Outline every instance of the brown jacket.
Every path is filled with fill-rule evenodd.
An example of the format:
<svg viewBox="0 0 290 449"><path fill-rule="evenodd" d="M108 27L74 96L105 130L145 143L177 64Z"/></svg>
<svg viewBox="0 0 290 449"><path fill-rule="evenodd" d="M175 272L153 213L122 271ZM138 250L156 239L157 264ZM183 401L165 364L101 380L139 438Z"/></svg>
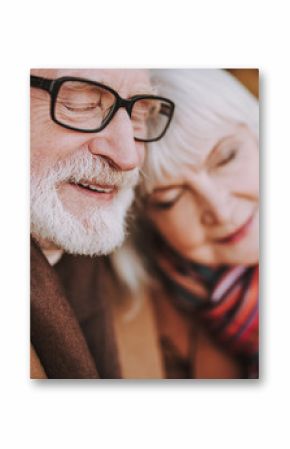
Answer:
<svg viewBox="0 0 290 449"><path fill-rule="evenodd" d="M56 267L52 268L48 263L38 246L32 241L31 250L31 342L48 378L65 379L121 378L111 316L105 300L101 293L104 264L102 258L94 259L87 257L64 255Z"/></svg>

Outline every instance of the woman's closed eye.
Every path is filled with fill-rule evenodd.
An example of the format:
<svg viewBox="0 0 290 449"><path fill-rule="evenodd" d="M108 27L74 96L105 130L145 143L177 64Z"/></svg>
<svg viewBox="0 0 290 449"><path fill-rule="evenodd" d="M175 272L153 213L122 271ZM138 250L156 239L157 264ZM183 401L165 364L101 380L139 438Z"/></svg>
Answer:
<svg viewBox="0 0 290 449"><path fill-rule="evenodd" d="M151 194L148 199L148 206L153 209L160 210L167 210L174 206L178 201L181 197L185 191L185 187L173 187L175 188L162 189L158 189Z"/></svg>
<svg viewBox="0 0 290 449"><path fill-rule="evenodd" d="M230 148L230 149L223 152L219 156L215 162L214 166L217 168L220 167L222 167L228 164L235 159L238 151L236 148Z"/></svg>

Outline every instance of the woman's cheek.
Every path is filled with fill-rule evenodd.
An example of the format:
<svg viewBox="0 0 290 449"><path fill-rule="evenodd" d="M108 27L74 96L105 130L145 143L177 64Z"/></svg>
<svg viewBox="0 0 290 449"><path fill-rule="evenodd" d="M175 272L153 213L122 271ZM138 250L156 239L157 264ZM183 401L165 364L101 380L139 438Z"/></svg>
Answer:
<svg viewBox="0 0 290 449"><path fill-rule="evenodd" d="M200 229L196 225L196 223L182 219L180 216L179 219L175 219L174 222L170 220L165 221L161 224L159 224L159 231L169 244L179 252L185 256L192 253L198 247L203 244L204 240L204 236Z"/></svg>

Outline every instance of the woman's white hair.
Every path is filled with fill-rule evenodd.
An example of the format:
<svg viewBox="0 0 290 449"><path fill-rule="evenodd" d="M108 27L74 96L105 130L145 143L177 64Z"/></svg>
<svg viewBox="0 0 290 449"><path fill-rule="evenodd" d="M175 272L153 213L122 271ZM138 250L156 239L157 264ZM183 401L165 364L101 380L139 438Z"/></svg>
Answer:
<svg viewBox="0 0 290 449"><path fill-rule="evenodd" d="M221 69L161 69L152 71L152 82L159 95L169 98L176 104L172 122L165 136L159 141L150 143L147 149L147 155L143 169L144 177L144 186L147 192L151 191L157 182L162 182L164 176L175 174L179 167L187 163L192 163L199 153L199 142L204 143L210 134L211 129L226 124L246 124L258 138L259 126L259 109L257 100L239 81L226 71Z"/></svg>
<svg viewBox="0 0 290 449"><path fill-rule="evenodd" d="M211 129L224 125L246 124L258 139L259 129L259 108L257 99L235 78L225 70L219 69L160 69L151 71L151 80L159 95L169 98L176 104L172 122L164 137L160 140L149 144L147 149L146 158L142 173L141 191L150 193L157 183L162 182L164 177L175 174L184 164L192 163L199 152L199 142L205 143L211 133ZM132 291L137 292L139 283L145 284L151 281L144 269L137 251L130 238L123 246L112 255L113 264L119 276Z"/></svg>

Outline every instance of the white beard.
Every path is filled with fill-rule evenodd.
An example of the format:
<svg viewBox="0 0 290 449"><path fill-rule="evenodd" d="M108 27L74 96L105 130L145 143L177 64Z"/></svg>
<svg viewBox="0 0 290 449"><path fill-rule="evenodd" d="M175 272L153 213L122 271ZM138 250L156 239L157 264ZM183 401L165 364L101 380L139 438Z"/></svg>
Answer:
<svg viewBox="0 0 290 449"><path fill-rule="evenodd" d="M122 172L112 168L107 161L100 157L94 157L88 154L79 153L64 161L60 161L53 167L40 174L36 174L32 163L31 174L31 232L38 240L52 243L70 253L94 256L107 254L111 252L123 242L126 229L126 214L134 198L133 188L136 184L138 179L138 169L127 172ZM92 180L99 184L108 184L116 186L118 190L113 199L107 204L88 209L78 218L65 209L57 193L57 187L60 183L68 181L77 183L85 179Z"/></svg>

